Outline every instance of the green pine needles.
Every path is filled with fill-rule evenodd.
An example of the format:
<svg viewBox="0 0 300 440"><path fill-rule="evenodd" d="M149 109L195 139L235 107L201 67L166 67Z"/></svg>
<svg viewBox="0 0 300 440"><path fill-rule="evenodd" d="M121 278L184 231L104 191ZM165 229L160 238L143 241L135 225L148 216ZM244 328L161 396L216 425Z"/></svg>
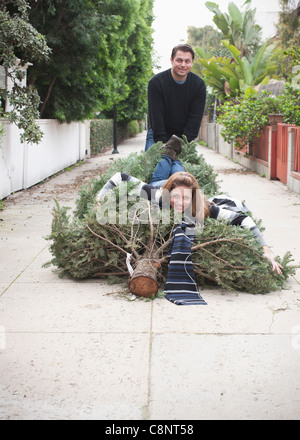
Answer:
<svg viewBox="0 0 300 440"><path fill-rule="evenodd" d="M100 224L96 208L96 195L111 176L117 172L123 172L138 178L143 181L149 182L155 167L161 157L161 143L157 143L146 152L130 154L127 159L118 159L110 167L107 172L92 180L80 189L76 209L72 217L68 212L70 208L60 206L57 201L53 211L52 231L48 238L51 242L50 248L53 258L46 266L52 265L56 267L60 276L67 276L78 279L106 277L117 281L128 280L129 276L126 260L130 254L133 269L139 260L149 258L157 263L157 280L162 289L166 280L168 252L172 239L173 222L165 223L161 211L152 207L148 201L141 199L138 204L128 201L128 222L120 221L124 211L118 209L122 199L121 186L116 191L117 215L116 222ZM250 231L208 218L203 228L196 234L192 249L192 253L195 273L199 286L216 285L226 289L257 294L264 294L284 288L286 281L290 275L294 275L296 267L291 264L293 260L290 251L283 258L277 257L277 261L283 266L282 275L274 273L268 260L263 257L263 250ZM205 195L209 197L218 193L217 175L212 168L196 150L196 141L189 144L185 138L180 158L186 170L194 174Z"/></svg>

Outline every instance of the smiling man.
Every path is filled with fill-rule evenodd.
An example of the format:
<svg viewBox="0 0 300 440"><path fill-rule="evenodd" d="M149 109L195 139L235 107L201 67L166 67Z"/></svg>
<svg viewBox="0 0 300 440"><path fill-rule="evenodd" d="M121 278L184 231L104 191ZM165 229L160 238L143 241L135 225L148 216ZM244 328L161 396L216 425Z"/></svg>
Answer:
<svg viewBox="0 0 300 440"><path fill-rule="evenodd" d="M176 46L172 51L171 58L171 68L154 76L149 82L148 87L148 105L149 127L145 151L158 141L165 143L170 139L173 134L181 137L185 135L189 142L197 137L201 123L204 111L206 96L206 86L204 81L197 75L191 72L195 55L192 47L186 44Z"/></svg>

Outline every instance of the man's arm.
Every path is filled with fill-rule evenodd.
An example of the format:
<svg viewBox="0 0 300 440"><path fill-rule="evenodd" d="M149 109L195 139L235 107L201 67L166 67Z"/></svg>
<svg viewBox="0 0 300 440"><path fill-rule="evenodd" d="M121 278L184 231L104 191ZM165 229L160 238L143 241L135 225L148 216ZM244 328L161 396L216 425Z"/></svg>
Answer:
<svg viewBox="0 0 300 440"><path fill-rule="evenodd" d="M184 133L186 136L189 142L197 138L202 120L204 112L206 99L206 85L203 81L189 108L189 113L187 121L184 129Z"/></svg>
<svg viewBox="0 0 300 440"><path fill-rule="evenodd" d="M148 111L150 122L151 127L153 131L153 137L155 142L161 141L165 143L169 140L169 136L167 134L165 124L165 109L163 99L160 91L158 86L155 82L150 80L148 87Z"/></svg>

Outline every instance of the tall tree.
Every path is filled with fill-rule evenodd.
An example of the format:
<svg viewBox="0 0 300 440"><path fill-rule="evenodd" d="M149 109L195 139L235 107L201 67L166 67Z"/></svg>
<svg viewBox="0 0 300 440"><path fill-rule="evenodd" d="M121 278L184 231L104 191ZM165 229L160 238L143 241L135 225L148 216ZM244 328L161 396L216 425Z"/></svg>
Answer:
<svg viewBox="0 0 300 440"><path fill-rule="evenodd" d="M277 29L281 40L286 47L295 46L299 47L300 35L300 0L280 0L281 10L279 14L279 21L277 25Z"/></svg>
<svg viewBox="0 0 300 440"><path fill-rule="evenodd" d="M224 37L222 33L211 26L208 25L203 27L199 28L192 26L188 26L188 43L195 47L200 47L203 49L211 52L217 49L221 49L221 42Z"/></svg>
<svg viewBox="0 0 300 440"><path fill-rule="evenodd" d="M25 75L25 71L22 67L29 62L34 61L46 60L49 52L45 39L29 22L28 15L28 3L24 0L2 0L0 4L0 63L5 73L5 77L10 78L12 85L11 91L7 89L6 85L0 89L0 98L2 101L2 107L0 104L0 117L4 117L15 123L23 132L21 135L21 141L37 143L41 140L42 132L36 124L35 119L39 117L38 107L39 105L39 97L35 88L30 86L22 85L21 82ZM12 108L5 113L4 103L7 98Z"/></svg>
<svg viewBox="0 0 300 440"><path fill-rule="evenodd" d="M115 104L126 101L131 91L132 84L136 84L138 76L128 78L125 71L134 65L136 48L131 44L136 38L139 21L144 19L144 13L152 10L152 0L102 0L30 0L32 7L30 18L32 22L46 36L48 44L52 49L52 55L49 62L34 65L29 74L32 83L36 84L42 97L41 116L45 118L56 118L62 121L82 120L93 116L94 112L99 111L109 112ZM144 61L140 66L142 72L150 67ZM151 45L143 45L147 53L151 53ZM145 37L149 35L148 22Z"/></svg>
<svg viewBox="0 0 300 440"><path fill-rule="evenodd" d="M200 57L199 61L205 68L204 72L206 81L214 90L215 95L222 101L227 95L236 96L245 93L252 95L254 91L253 87L263 83L267 83L269 79L277 68L274 62L274 45L269 45L266 43L260 46L260 39L261 27L255 23L255 16L256 10L250 8L251 0L246 0L243 6L247 6L246 10L241 12L233 2L229 3L228 8L228 13L222 13L216 3L206 2L206 7L215 14L213 20L223 34L224 38L221 43L229 51L226 56L212 56L201 48L195 49Z"/></svg>
<svg viewBox="0 0 300 440"><path fill-rule="evenodd" d="M262 29L255 21L256 9L251 9L251 0L246 0L244 6L248 5L244 11L242 11L232 2L229 3L228 8L228 13L222 13L217 4L212 2L206 2L206 7L215 14L213 18L214 22L223 34L224 38L237 48L241 52L241 56L251 56L251 54L256 52L261 42L261 33Z"/></svg>
<svg viewBox="0 0 300 440"><path fill-rule="evenodd" d="M199 47L201 52L200 58L209 58L212 56L229 56L229 52L222 45L222 41L224 37L222 33L211 26L207 25L206 27L199 28L192 26L188 26L188 44L192 45L197 51ZM204 69L198 57L196 57L193 64L192 71L200 76L203 76L203 71Z"/></svg>
<svg viewBox="0 0 300 440"><path fill-rule="evenodd" d="M300 58L300 49L299 45L300 37L300 0L281 0L280 5L281 9L279 13L279 19L277 23L277 30L276 41L277 45L276 50L276 54L277 68L276 75L286 81L294 83L300 76L296 74L299 72Z"/></svg>
<svg viewBox="0 0 300 440"><path fill-rule="evenodd" d="M30 16L31 23L42 33L46 36L47 42L53 51L48 61L35 64L29 71L29 81L38 88L42 101L40 110L42 118L56 118L62 121L81 120L91 113L97 106L97 96L98 78L95 72L99 56L99 50L101 46L105 46L105 33L101 33L106 19L111 26L113 19L101 16L94 2L87 0L49 0L45 1L39 0L30 0L31 7Z"/></svg>
<svg viewBox="0 0 300 440"><path fill-rule="evenodd" d="M119 91L127 87L128 93L124 100L119 92L118 114L120 119L127 121L135 119L143 119L144 115L147 111L147 84L152 75L152 52L153 40L152 36L153 8L153 0L129 0L127 5L122 3L122 7L126 8L130 13L126 27L129 31L122 42L123 54L122 58L126 60L126 66L122 75L119 80ZM120 3L115 12L120 12ZM107 114L110 115L108 106L108 110Z"/></svg>
<svg viewBox="0 0 300 440"><path fill-rule="evenodd" d="M212 57L206 60L200 49L196 49L200 57L200 62L205 68L204 72L206 83L212 87L217 98L221 100L225 99L226 95L239 96L244 93L251 94L255 93L253 87L258 85L267 83L276 69L276 64L273 59L274 46L267 46L266 42L257 52L251 62L245 56L241 58L241 52L235 46L231 45L228 40L223 40L223 44L229 51L232 58L224 57Z"/></svg>

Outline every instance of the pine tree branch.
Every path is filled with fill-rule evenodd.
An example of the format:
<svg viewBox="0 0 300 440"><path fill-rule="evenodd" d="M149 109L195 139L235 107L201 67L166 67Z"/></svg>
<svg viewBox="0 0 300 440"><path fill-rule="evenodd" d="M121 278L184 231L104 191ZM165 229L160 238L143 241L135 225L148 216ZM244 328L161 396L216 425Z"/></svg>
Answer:
<svg viewBox="0 0 300 440"><path fill-rule="evenodd" d="M45 99L44 97L43 103L40 110L40 117L41 119L44 112L45 107L50 97L52 89L57 78L57 76L55 76L52 80L48 88L48 89Z"/></svg>
<svg viewBox="0 0 300 440"><path fill-rule="evenodd" d="M215 283L216 283L216 280L213 278L209 276L205 273L199 269L195 268L194 269L195 274L197 274L206 278Z"/></svg>
<svg viewBox="0 0 300 440"><path fill-rule="evenodd" d="M93 274L94 277L98 277L105 276L109 277L110 276L126 276L124 275L128 276L128 272L119 272L111 273L101 272L97 272Z"/></svg>
<svg viewBox="0 0 300 440"><path fill-rule="evenodd" d="M113 224L110 228L107 224L106 227L114 232L119 235L122 240L126 243L129 248L130 246L131 252L135 257L135 258L139 258L139 255L135 250L131 244L122 232L122 230L118 228L114 225Z"/></svg>
<svg viewBox="0 0 300 440"><path fill-rule="evenodd" d="M219 239L213 240L206 242L197 245L192 247L192 252L203 248L212 244L226 242L242 245L240 242L244 240L242 236L241 238L237 238L233 240L224 238L225 239ZM246 245L245 247L247 247Z"/></svg>
<svg viewBox="0 0 300 440"><path fill-rule="evenodd" d="M112 246L116 248L122 252L127 255L127 251L126 251L106 238L102 236L101 236L96 233L87 225L87 227L92 234L98 238L108 243Z"/></svg>
<svg viewBox="0 0 300 440"><path fill-rule="evenodd" d="M244 266L234 266L230 264L230 263L214 254L206 249L204 247L203 249L204 251L208 253L216 259L222 262L226 265L233 269L241 269L245 270L249 268L250 267ZM200 263L192 263L196 266L201 265Z"/></svg>
<svg viewBox="0 0 300 440"><path fill-rule="evenodd" d="M69 254L68 257L62 259L63 261L67 261L73 257L75 255L82 252L83 251L93 250L92 249L91 247L86 247L88 248L82 248L75 251ZM99 246L98 250L100 248Z"/></svg>

